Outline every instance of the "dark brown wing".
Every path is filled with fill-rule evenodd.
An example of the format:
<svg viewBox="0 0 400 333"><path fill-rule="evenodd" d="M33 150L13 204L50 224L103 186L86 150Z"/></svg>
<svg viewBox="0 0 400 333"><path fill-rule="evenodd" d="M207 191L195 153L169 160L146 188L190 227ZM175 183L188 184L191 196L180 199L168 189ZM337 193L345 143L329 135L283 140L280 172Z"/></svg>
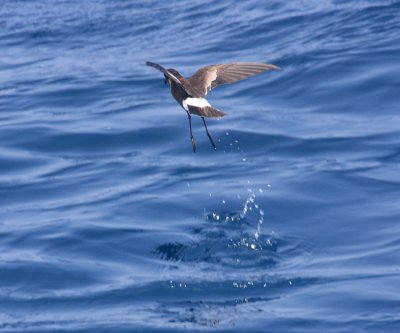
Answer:
<svg viewBox="0 0 400 333"><path fill-rule="evenodd" d="M161 72L165 75L167 76L177 83L181 85L181 84L180 80L166 69L160 65L159 64L147 61L146 60L146 65L155 68Z"/></svg>
<svg viewBox="0 0 400 333"><path fill-rule="evenodd" d="M268 64L248 62L241 62L243 63L218 64L207 66L196 71L188 81L190 82L191 90L194 97L203 97L212 89L220 85L233 83L266 71L280 69L278 66Z"/></svg>

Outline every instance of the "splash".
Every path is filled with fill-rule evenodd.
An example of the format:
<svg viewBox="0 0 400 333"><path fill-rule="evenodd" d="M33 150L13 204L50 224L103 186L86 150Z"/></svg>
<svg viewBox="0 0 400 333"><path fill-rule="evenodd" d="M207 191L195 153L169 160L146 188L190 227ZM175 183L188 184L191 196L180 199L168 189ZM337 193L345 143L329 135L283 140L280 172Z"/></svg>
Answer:
<svg viewBox="0 0 400 333"><path fill-rule="evenodd" d="M247 192L248 190L249 195L246 200L244 204L244 206L241 213L240 212L240 217L241 219L245 219L247 215L251 212L257 215L258 215L257 227L254 235L257 241L261 233L261 228L264 222L264 211L259 205L256 201L256 197L257 197L255 192L252 188L248 188ZM259 193L263 193L263 191L260 187L258 190Z"/></svg>
<svg viewBox="0 0 400 333"><path fill-rule="evenodd" d="M271 240L268 236L266 240L261 241L260 237L262 234L262 227L264 223L265 214L258 201L258 196L264 193L264 190L260 188L254 189L250 187L247 189L246 198L241 209L238 211L218 212L206 213L206 209L204 209L206 219L222 223L226 223L232 227L235 226L242 228L255 228L254 232L242 230L242 234L239 238L232 235L229 246L235 248L247 248L254 251L262 250L265 244L268 247L272 246ZM237 195L237 199L243 203L243 198L241 195ZM227 200L223 199L221 201L224 205L227 204ZM249 186L250 181L247 181ZM270 187L269 183L267 186Z"/></svg>

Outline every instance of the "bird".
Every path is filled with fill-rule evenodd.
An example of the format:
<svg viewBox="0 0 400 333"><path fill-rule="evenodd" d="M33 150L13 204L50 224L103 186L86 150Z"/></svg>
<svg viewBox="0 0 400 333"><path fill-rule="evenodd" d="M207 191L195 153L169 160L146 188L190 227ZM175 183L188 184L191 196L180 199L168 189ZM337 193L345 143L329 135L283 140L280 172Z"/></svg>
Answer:
<svg viewBox="0 0 400 333"><path fill-rule="evenodd" d="M209 65L199 69L189 78L184 78L177 70L172 68L168 69L154 62L146 61L145 65L155 68L164 74L165 84L169 85L171 90L171 94L186 112L189 120L190 137L194 154L196 151L196 146L192 130L192 124L191 119L193 114L201 117L209 140L214 150L216 146L208 130L206 123L205 118L217 118L225 116L227 114L213 107L205 98L209 91L221 85L234 83L261 73L272 70L279 70L280 67L270 64L251 62L241 62Z"/></svg>

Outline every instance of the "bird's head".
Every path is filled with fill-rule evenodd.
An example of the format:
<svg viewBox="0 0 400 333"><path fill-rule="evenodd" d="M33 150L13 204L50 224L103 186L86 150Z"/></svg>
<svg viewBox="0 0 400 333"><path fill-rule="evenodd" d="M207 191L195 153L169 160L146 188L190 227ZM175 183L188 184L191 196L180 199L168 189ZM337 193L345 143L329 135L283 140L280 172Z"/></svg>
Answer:
<svg viewBox="0 0 400 333"><path fill-rule="evenodd" d="M166 86L168 82L169 86L171 84L170 80L171 80L168 76L164 75L164 80L165 78L164 82Z"/></svg>
<svg viewBox="0 0 400 333"><path fill-rule="evenodd" d="M176 78L181 79L182 77L180 73L176 70L171 68L172 69L167 69L167 71L176 77ZM166 84L168 83L170 85L171 85L172 79L166 75L164 73L165 83Z"/></svg>

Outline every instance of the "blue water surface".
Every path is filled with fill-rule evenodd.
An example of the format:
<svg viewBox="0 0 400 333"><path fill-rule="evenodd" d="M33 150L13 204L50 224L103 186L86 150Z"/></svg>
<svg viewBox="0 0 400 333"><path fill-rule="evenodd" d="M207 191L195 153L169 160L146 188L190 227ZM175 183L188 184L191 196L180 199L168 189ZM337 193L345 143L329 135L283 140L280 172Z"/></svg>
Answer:
<svg viewBox="0 0 400 333"><path fill-rule="evenodd" d="M400 332L400 2L383 0L209 1L3 0L0 6L0 332ZM187 116L164 85L162 74L143 64L149 59L188 76L207 64L243 61L270 63L283 67L281 71L272 71L238 83L220 87L206 96L211 104L229 115L207 121L218 150L212 150L200 118L192 117L198 153L192 153Z"/></svg>

